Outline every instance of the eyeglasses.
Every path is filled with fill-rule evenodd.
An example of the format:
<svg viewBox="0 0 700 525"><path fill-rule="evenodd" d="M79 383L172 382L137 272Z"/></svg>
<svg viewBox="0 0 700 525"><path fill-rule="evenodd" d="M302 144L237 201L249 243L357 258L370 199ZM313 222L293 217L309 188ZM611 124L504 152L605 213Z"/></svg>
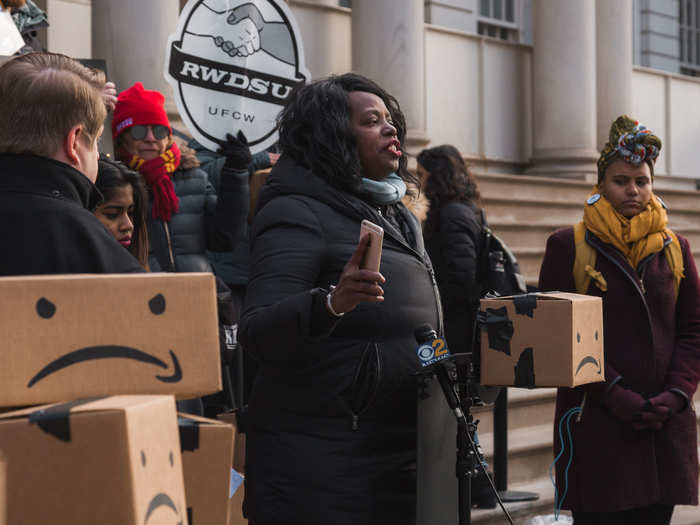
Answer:
<svg viewBox="0 0 700 525"><path fill-rule="evenodd" d="M152 129L153 136L158 140L166 138L170 133L169 127L162 125L134 125L128 129L131 136L134 140L144 140L146 137L148 132L148 128Z"/></svg>

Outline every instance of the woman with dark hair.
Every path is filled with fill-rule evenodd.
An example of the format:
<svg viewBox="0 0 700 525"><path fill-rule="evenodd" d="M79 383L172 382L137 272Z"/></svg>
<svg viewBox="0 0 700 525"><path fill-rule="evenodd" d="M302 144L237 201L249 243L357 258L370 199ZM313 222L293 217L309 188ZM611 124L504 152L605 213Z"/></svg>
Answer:
<svg viewBox="0 0 700 525"><path fill-rule="evenodd" d="M417 157L417 172L429 203L429 209L423 229L426 249L434 266L443 308L445 337L450 351L454 353L470 352L476 312L482 290L477 280L477 268L481 250L481 211L477 205L479 194L476 184L461 153L453 145L441 145L421 151ZM483 468L472 478L471 491L472 505L479 508L493 508L497 505L495 495L484 472L489 467L481 457ZM477 444L479 436L475 433Z"/></svg>
<svg viewBox="0 0 700 525"><path fill-rule="evenodd" d="M667 206L653 192L654 164L661 148L661 140L648 129L623 114L612 124L608 141L598 160L598 182L584 205L582 222L554 233L549 237L539 279L540 289L576 292L603 298L604 382L558 390L555 417L555 455L563 449L572 459L557 462L558 504L572 511L575 525L668 525L675 505L698 505L698 460L697 419L692 400L700 378L700 281L688 241L668 228ZM560 442L558 429L572 419L570 438Z"/></svg>
<svg viewBox="0 0 700 525"><path fill-rule="evenodd" d="M442 145L421 151L417 158L419 176L430 206L423 230L426 248L433 263L440 292L445 319L445 335L451 352L469 352L476 307L481 291L477 283L477 262L479 255L481 232L480 210L477 205L479 195L476 184L460 152L452 145Z"/></svg>
<svg viewBox="0 0 700 525"><path fill-rule="evenodd" d="M262 365L251 394L246 463L246 513L252 525L288 523L323 524L409 524L415 520L416 402L416 372L420 367L415 351L414 329L428 322L439 332L442 324L438 293L418 222L401 202L409 176L401 146L407 129L398 102L374 82L355 74L343 74L309 84L295 92L279 117L281 156L261 192L251 234L251 274L238 335L244 346ZM385 229L380 272L360 268L370 237L358 238L363 218Z"/></svg>
<svg viewBox="0 0 700 525"><path fill-rule="evenodd" d="M95 184L102 194L104 199L94 212L96 216L105 227L139 262L144 268L148 270L148 239L146 223L146 217L147 195L146 190L138 174L127 168L123 163L113 161L105 157L100 157L98 164L98 172Z"/></svg>

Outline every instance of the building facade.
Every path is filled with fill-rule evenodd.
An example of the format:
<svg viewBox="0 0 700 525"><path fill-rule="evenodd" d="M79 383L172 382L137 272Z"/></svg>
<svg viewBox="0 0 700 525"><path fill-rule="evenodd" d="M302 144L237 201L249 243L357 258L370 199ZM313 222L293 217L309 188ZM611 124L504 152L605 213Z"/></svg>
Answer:
<svg viewBox="0 0 700 525"><path fill-rule="evenodd" d="M596 161L613 119L624 112L640 120L664 140L656 168L656 185L671 208L671 227L689 239L700 263L700 192L696 188L700 173L700 0L288 0L302 33L306 62L313 78L354 70L374 79L398 98L407 117L409 153L443 143L454 144L473 165L491 227L514 249L528 282L535 285L548 234L579 220L584 200L596 178ZM138 81L165 94L170 115L178 119L171 91L163 76L166 41L175 28L184 0L36 0L47 12L51 25L42 36L47 49L79 58L105 58L108 75L121 91ZM554 496L545 471L551 460L553 391L513 392L510 407L509 483L515 488L539 491L541 508L550 508ZM483 411L479 436L488 456L492 452L493 435L490 414ZM674 525L700 524L700 512L695 508L677 510ZM492 521L482 520L478 523L503 523L495 513Z"/></svg>
<svg viewBox="0 0 700 525"><path fill-rule="evenodd" d="M616 115L629 112L664 138L664 147L658 163L657 174L687 179L699 179L700 149L694 146L700 133L700 79L694 77L700 70L700 0L434 0L288 0L302 31L307 64L314 78L350 70L366 73L395 94L405 109L410 127L410 148L415 149L428 144L454 143L479 170L577 177L592 173L596 153L605 141L608 125ZM141 79L146 86L170 94L162 73L166 38L174 30L183 0L42 0L38 2L48 13L50 25L43 36L47 49L82 58L105 58L110 78L122 89Z"/></svg>

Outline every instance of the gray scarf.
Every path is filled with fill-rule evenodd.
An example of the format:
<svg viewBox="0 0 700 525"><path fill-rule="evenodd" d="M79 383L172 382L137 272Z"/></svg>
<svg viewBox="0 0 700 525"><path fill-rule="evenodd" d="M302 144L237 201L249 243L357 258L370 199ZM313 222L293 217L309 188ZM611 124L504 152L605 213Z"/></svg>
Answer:
<svg viewBox="0 0 700 525"><path fill-rule="evenodd" d="M359 188L358 193L364 197L372 204L380 206L394 204L403 198L406 193L407 189L405 182L395 173L392 173L381 181L377 181L363 177Z"/></svg>

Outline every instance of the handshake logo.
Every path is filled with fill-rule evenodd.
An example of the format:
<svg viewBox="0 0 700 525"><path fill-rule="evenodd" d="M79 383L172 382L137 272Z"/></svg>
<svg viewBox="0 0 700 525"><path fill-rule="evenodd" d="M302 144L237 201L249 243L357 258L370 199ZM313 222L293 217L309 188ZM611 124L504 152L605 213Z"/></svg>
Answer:
<svg viewBox="0 0 700 525"><path fill-rule="evenodd" d="M228 133L242 130L248 139L252 152L262 151L277 141L276 117L295 87L306 82L311 77L305 65L300 33L292 15L284 0L190 0L182 11L176 33L169 38L164 75L173 88L180 115L194 137L207 148L215 151Z"/></svg>

